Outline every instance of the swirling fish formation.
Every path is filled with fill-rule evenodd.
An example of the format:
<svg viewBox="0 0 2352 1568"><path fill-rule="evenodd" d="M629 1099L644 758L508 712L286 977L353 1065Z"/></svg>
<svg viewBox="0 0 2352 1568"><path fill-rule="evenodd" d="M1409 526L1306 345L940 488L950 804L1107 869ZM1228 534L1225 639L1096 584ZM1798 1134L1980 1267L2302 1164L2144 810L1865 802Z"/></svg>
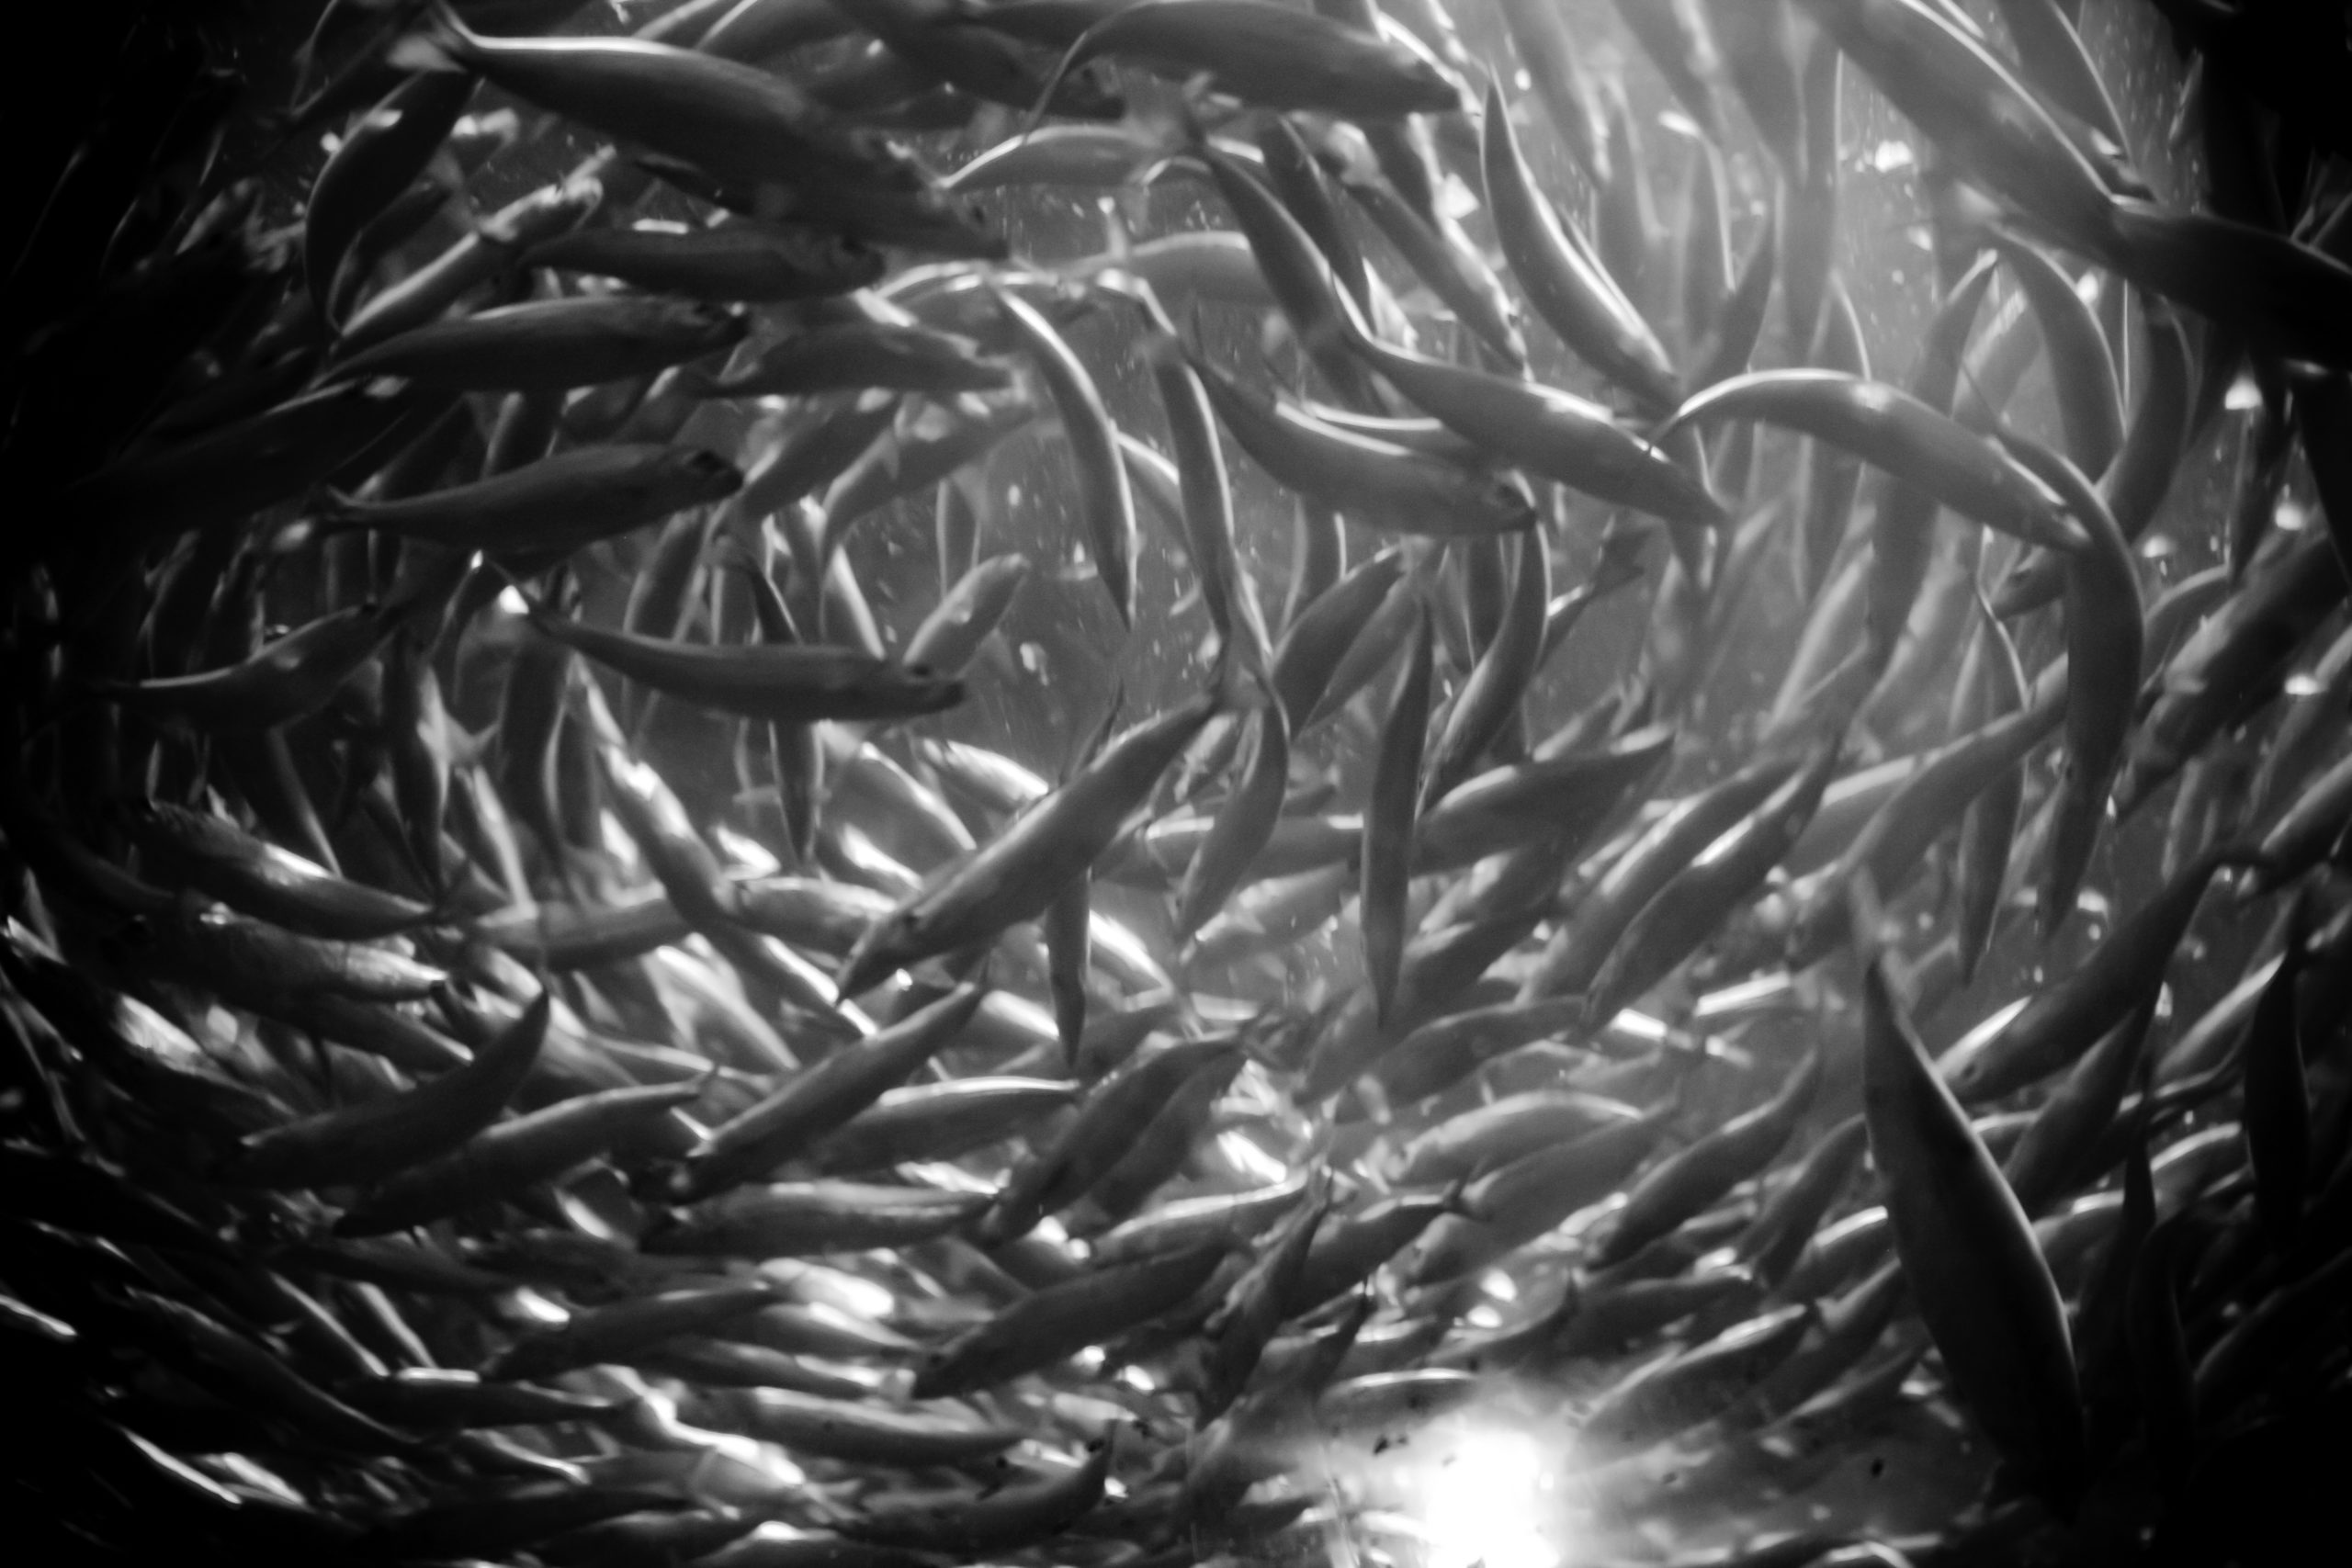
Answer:
<svg viewBox="0 0 2352 1568"><path fill-rule="evenodd" d="M336 0L288 12L241 89L162 22L139 31L11 275L7 659L0 1346L37 1415L9 1477L25 1558L770 1566L1450 1561L1377 1505L1377 1453L1475 1416L1535 1435L1573 1562L2256 1562L2317 1517L2352 1414L2352 220L2345 35L2321 7L1925 0L1615 0L1614 6L1251 0ZM1843 260L1863 111L1897 127L1917 331L1872 344L1856 299L1902 283ZM2121 116L2098 59L2158 29L2191 62L2172 151ZM1907 1505L1823 1483L1883 1451L1934 1455Z"/></svg>

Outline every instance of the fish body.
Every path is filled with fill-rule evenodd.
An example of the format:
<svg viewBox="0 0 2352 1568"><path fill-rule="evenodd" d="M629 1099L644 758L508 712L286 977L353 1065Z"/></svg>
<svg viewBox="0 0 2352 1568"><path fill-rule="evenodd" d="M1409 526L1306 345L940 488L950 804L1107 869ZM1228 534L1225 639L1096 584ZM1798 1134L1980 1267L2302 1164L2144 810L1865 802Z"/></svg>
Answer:
<svg viewBox="0 0 2352 1568"><path fill-rule="evenodd" d="M1476 444L1530 470L1600 499L1682 524L1713 526L1725 519L1721 504L1690 474L1617 423L1604 409L1562 390L1429 359L1363 338L1355 345L1367 362L1428 412Z"/></svg>
<svg viewBox="0 0 2352 1568"><path fill-rule="evenodd" d="M1875 963L1866 975L1865 1106L1874 1159L1886 1170L1895 1247L1917 1303L1966 1407L2033 1486L2065 1499L2082 1483L2084 1427L2065 1309L2022 1209L1927 1057Z"/></svg>
<svg viewBox="0 0 2352 1568"><path fill-rule="evenodd" d="M763 1258L821 1255L911 1244L951 1232L975 1218L988 1204L984 1195L934 1190L834 1181L810 1181L740 1189L679 1212L673 1222L658 1225L642 1239L647 1251L659 1255Z"/></svg>
<svg viewBox="0 0 2352 1568"><path fill-rule="evenodd" d="M1142 0L1118 8L1086 28L1070 46L1063 69L1102 56L1125 61L1180 81L1205 73L1220 91L1268 109L1316 111L1347 118L1388 118L1410 114L1444 112L1458 106L1460 89L1423 57L1386 39L1311 12L1256 0Z"/></svg>
<svg viewBox="0 0 2352 1568"><path fill-rule="evenodd" d="M335 367L344 378L397 377L447 390L558 390L653 373L735 345L748 330L743 318L709 303L649 297L605 296L526 302L421 324L360 348Z"/></svg>
<svg viewBox="0 0 2352 1568"><path fill-rule="evenodd" d="M873 720L940 711L963 700L964 682L848 649L814 645L729 647L642 637L612 631L539 610L530 621L536 632L667 696L769 723L805 724L827 718Z"/></svg>
<svg viewBox="0 0 2352 1568"><path fill-rule="evenodd" d="M920 325L873 321L846 321L813 326L764 345L750 359L700 383L706 395L737 398L804 395L873 388L945 398L960 392L1000 390L1011 385L1011 371L1001 364L979 357L972 341Z"/></svg>
<svg viewBox="0 0 2352 1568"><path fill-rule="evenodd" d="M880 280L886 265L881 253L836 237L808 231L739 221L684 231L653 228L582 229L536 243L520 256L522 265L617 278L641 288L715 303L770 304L847 294Z"/></svg>
<svg viewBox="0 0 2352 1568"><path fill-rule="evenodd" d="M1071 878L1082 874L1108 846L1126 816L1216 709L1215 694L1200 698L1147 723L1114 743L1068 784L867 931L844 964L839 982L843 995L856 995L893 968L985 940L1012 922L1040 916Z"/></svg>
<svg viewBox="0 0 2352 1568"><path fill-rule="evenodd" d="M321 511L321 526L332 531L378 530L457 548L503 554L574 548L662 521L681 510L726 499L741 488L742 477L731 463L704 449L617 443L556 454L475 482L392 501L338 500Z"/></svg>
<svg viewBox="0 0 2352 1568"><path fill-rule="evenodd" d="M842 127L782 77L733 60L638 39L493 39L469 32L445 11L428 32L413 35L395 48L394 61L413 69L468 71L490 80L527 101L600 132L679 160L721 182L793 186L815 179L905 184L914 176L910 164L888 160L879 144Z"/></svg>
<svg viewBox="0 0 2352 1568"><path fill-rule="evenodd" d="M1226 1243L1219 1238L1081 1273L1067 1282L1039 1291L930 1356L919 1366L912 1393L917 1399L944 1397L995 1385L1128 1331L1180 1303L1206 1280L1225 1254Z"/></svg>

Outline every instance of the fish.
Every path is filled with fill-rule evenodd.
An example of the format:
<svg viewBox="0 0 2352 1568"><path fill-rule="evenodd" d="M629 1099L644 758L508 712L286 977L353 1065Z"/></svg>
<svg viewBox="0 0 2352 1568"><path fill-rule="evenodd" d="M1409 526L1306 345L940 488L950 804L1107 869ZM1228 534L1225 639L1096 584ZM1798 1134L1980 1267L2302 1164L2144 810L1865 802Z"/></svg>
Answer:
<svg viewBox="0 0 2352 1568"><path fill-rule="evenodd" d="M1514 369L1524 367L1526 350L1514 305L1478 250L1458 225L1442 214L1434 224L1419 211L1386 180L1366 173L1344 175L1342 184L1351 197L1407 262L1416 276L1446 304L1458 322L1474 333L1494 363Z"/></svg>
<svg viewBox="0 0 2352 1568"><path fill-rule="evenodd" d="M1070 877L1082 874L1114 836L1120 822L1209 719L1220 700L1214 691L1137 728L1113 743L1059 791L954 868L950 874L873 924L845 959L837 982L843 997L860 994L888 971L992 935L1010 924L1042 914Z"/></svg>
<svg viewBox="0 0 2352 1568"><path fill-rule="evenodd" d="M1085 74L1074 76L1067 64L1048 73L1043 51L1030 50L1001 32L905 0L851 0L847 7L856 24L880 40L894 57L978 98L1015 107L1108 120L1119 120L1125 107L1117 91Z"/></svg>
<svg viewBox="0 0 2352 1568"><path fill-rule="evenodd" d="M526 302L416 325L359 348L334 365L340 378L364 380L389 376L447 390L560 390L656 372L735 345L749 329L743 317L706 302L615 296Z"/></svg>
<svg viewBox="0 0 2352 1568"><path fill-rule="evenodd" d="M2114 243L2120 209L2097 170L2041 103L1974 34L1924 0L1792 0L1860 69L1970 180L2080 254L2104 254Z"/></svg>
<svg viewBox="0 0 2352 1568"><path fill-rule="evenodd" d="M1084 1462L1060 1475L1024 1485L1009 1486L987 1497L970 1501L958 1498L868 1511L840 1521L848 1538L890 1547L965 1554L984 1554L1011 1550L1063 1533L1100 1502L1116 1443L1107 1431Z"/></svg>
<svg viewBox="0 0 2352 1568"><path fill-rule="evenodd" d="M737 1116L712 1129L688 1154L673 1190L680 1199L701 1199L776 1166L805 1145L828 1136L900 1083L956 1037L978 1012L983 988L967 983L855 1045L832 1054Z"/></svg>
<svg viewBox="0 0 2352 1568"><path fill-rule="evenodd" d="M1026 1296L1002 1313L922 1359L910 1392L917 1400L937 1398L996 1385L1121 1334L1168 1310L1204 1281L1226 1251L1222 1238L1215 1239L1093 1269Z"/></svg>
<svg viewBox="0 0 2352 1568"><path fill-rule="evenodd" d="M360 605L333 612L280 637L237 663L182 676L164 676L144 681L104 681L96 684L93 694L152 719L215 733L240 733L273 729L313 714L332 700L337 690L399 630L407 604Z"/></svg>
<svg viewBox="0 0 2352 1568"><path fill-rule="evenodd" d="M303 207L302 249L305 287L331 325L337 276L349 252L368 224L424 173L457 125L478 86L466 75L430 74L412 77L380 101L337 147L312 185Z"/></svg>
<svg viewBox="0 0 2352 1568"><path fill-rule="evenodd" d="M610 631L560 615L541 604L529 616L534 633L599 661L663 694L763 722L793 724L831 719L878 719L940 711L963 700L962 682L842 648L810 645L766 645L729 648Z"/></svg>
<svg viewBox="0 0 2352 1568"><path fill-rule="evenodd" d="M1746 1178L1772 1162L1811 1105L1824 1074L1818 1051L1809 1054L1780 1092L1765 1104L1721 1125L1651 1169L1631 1190L1592 1258L1593 1266L1604 1269L1625 1260L1704 1208Z"/></svg>
<svg viewBox="0 0 2352 1568"><path fill-rule="evenodd" d="M474 73L549 112L560 114L599 133L636 143L729 182L794 186L813 178L906 184L916 176L911 164L888 157L878 144L836 124L785 80L737 61L642 39L492 39L471 31L446 6L430 17L427 29L399 40L390 58L403 69Z"/></svg>
<svg viewBox="0 0 2352 1568"><path fill-rule="evenodd" d="M1204 73L1217 88L1259 107L1282 110L1310 110L1349 118L1381 118L1453 108L1461 90L1427 60L1395 42L1319 15L1253 0L1187 0L1182 4L1146 0L1113 10L1082 28L1069 43L1056 77L1098 57L1108 56L1181 81ZM1006 17L991 25L1012 26Z"/></svg>
<svg viewBox="0 0 2352 1568"><path fill-rule="evenodd" d="M987 1199L973 1193L835 1181L816 1181L738 1189L696 1203L650 1228L641 1243L651 1255L764 1258L822 1255L910 1244L948 1233L971 1221L986 1207Z"/></svg>
<svg viewBox="0 0 2352 1568"><path fill-rule="evenodd" d="M688 0L616 9L565 0L329 1L275 84L240 21L40 56L83 116L28 142L6 461L18 512L5 623L8 931L0 934L0 1346L47 1420L24 1477L78 1542L129 1558L162 1528L212 1554L908 1568L951 1560L1495 1556L1524 1454L1588 1450L1578 1543L1600 1559L1770 1562L1917 1555L2057 1560L2095 1516L2190 1558L2316 1534L2304 1458L2325 1451L2352 1199L2345 845L2346 282L2342 49L2313 8L2163 6L2177 49L2153 78L2044 0L1712 0L1453 12L1432 0ZM2117 130L2156 111L2197 186L2160 203ZM1949 1495L1916 1491L1898 1461L1923 1412L1951 1427ZM1834 1479L1892 1454L1873 1513Z"/></svg>
<svg viewBox="0 0 2352 1568"><path fill-rule="evenodd" d="M503 555L571 550L662 521L676 513L724 500L741 489L743 478L731 463L706 450L644 444L614 444L546 457L481 480L387 502L335 497L318 510L315 525L323 534L367 529L462 549Z"/></svg>
<svg viewBox="0 0 2352 1568"><path fill-rule="evenodd" d="M1587 178L1604 184L1611 172L1607 142L1591 100L1595 90L1575 40L1563 17L1533 0L1507 0L1500 7L1511 43L1531 73L1532 85L1558 137Z"/></svg>
<svg viewBox="0 0 2352 1568"><path fill-rule="evenodd" d="M518 265L612 277L651 291L718 304L778 303L847 295L881 280L887 265L880 252L831 234L737 220L691 231L653 227L582 229L539 242L521 254Z"/></svg>
<svg viewBox="0 0 2352 1568"><path fill-rule="evenodd" d="M967 191L1043 186L1075 188L1117 188L1134 184L1164 152L1163 142L1137 125L1124 123L1042 125L1026 137L997 143L960 166L942 182L944 190Z"/></svg>
<svg viewBox="0 0 2352 1568"><path fill-rule="evenodd" d="M1498 1167L1469 1184L1461 1194L1458 1213L1443 1213L1419 1236L1405 1266L1408 1281L1425 1286L1455 1279L1492 1262L1565 1221L1577 1211L1609 1195L1641 1165L1663 1135L1670 1107L1663 1107L1626 1119L1615 1121Z"/></svg>
<svg viewBox="0 0 2352 1568"><path fill-rule="evenodd" d="M643 1134L673 1110L693 1102L703 1092L701 1084L691 1082L607 1090L577 1097L508 1122L501 1122L441 1158L401 1173L372 1191L361 1205L337 1220L338 1235L360 1235L405 1227L421 1216L429 1218L578 1168L613 1147Z"/></svg>
<svg viewBox="0 0 2352 1568"><path fill-rule="evenodd" d="M1943 1077L1971 1100L1989 1100L2052 1073L2087 1050L2161 980L2164 964L2185 932L2210 882L2224 865L2245 861L2247 851L2222 845L2203 853L2106 937L2076 969L2054 984L2020 999L2022 1006L1981 1041L1963 1041L1938 1063Z"/></svg>
<svg viewBox="0 0 2352 1568"><path fill-rule="evenodd" d="M2067 456L2087 477L2102 478L2122 446L2124 424L2117 374L2103 329L2064 270L2028 243L1996 233L1993 243L2033 311L2044 344L2059 398Z"/></svg>
<svg viewBox="0 0 2352 1568"><path fill-rule="evenodd" d="M493 1122L536 1064L548 1027L551 998L543 991L514 1022L465 1064L400 1094L318 1114L250 1135L237 1145L221 1167L218 1177L232 1183L278 1190L377 1182L456 1148Z"/></svg>
<svg viewBox="0 0 2352 1568"><path fill-rule="evenodd" d="M1726 513L1699 480L1617 423L1605 410L1565 391L1429 359L1357 334L1351 339L1357 353L1419 406L1478 446L1604 502L1624 505L1676 523L1712 527L1725 520Z"/></svg>
<svg viewBox="0 0 2352 1568"><path fill-rule="evenodd" d="M1889 1206L1897 1255L1932 1337L1953 1368L1955 1384L1972 1415L2035 1485L2067 1506L2083 1482L2084 1438L2074 1358L2064 1309L2023 1212L1918 1042L1877 960L1866 972L1865 1105L1873 1156L1888 1168Z"/></svg>
<svg viewBox="0 0 2352 1568"><path fill-rule="evenodd" d="M1498 87L1490 84L1482 118L1482 165L1486 192L1507 262L1538 315L1573 350L1649 408L1664 411L1679 400L1675 372L1656 335L1593 254L1590 246L1544 198L1534 185Z"/></svg>
<svg viewBox="0 0 2352 1568"><path fill-rule="evenodd" d="M126 803L117 818L155 863L185 886L199 889L238 911L322 941L366 942L413 930L434 915L429 906L336 876L275 844L251 837L219 818L150 798Z"/></svg>
<svg viewBox="0 0 2352 1568"><path fill-rule="evenodd" d="M1431 617L1425 603L1419 606L1404 671L1391 700L1364 817L1363 844L1359 855L1359 923L1363 933L1364 971L1371 985L1375 1018L1386 1024L1396 991L1406 934L1406 905L1411 846L1430 713L1433 648Z"/></svg>
<svg viewBox="0 0 2352 1568"><path fill-rule="evenodd" d="M1684 402L1658 434L1699 418L1744 416L1769 419L1835 445L1933 496L1951 510L2029 542L2072 553L2088 547L2084 526L2062 514L2045 486L2011 462L1993 444L1975 438L1917 400L1894 388L1836 371L1801 369L1751 373L1720 382Z"/></svg>
<svg viewBox="0 0 2352 1568"><path fill-rule="evenodd" d="M1132 623L1137 534L1132 494L1116 449L1116 431L1090 375L1047 321L1019 297L1000 292L997 301L1045 379L1057 405L1086 499L1084 513L1089 540L1101 578L1123 622Z"/></svg>
<svg viewBox="0 0 2352 1568"><path fill-rule="evenodd" d="M2014 437L2006 443L2013 452L2026 453L2029 464L2066 500L2070 512L2089 532L2092 547L2069 560L2066 575L2067 637L2066 769L2050 836L2049 860L2038 911L2045 930L2053 929L2071 908L2129 734L2131 697L2141 671L2143 622L2136 573L2128 542L2086 476L2056 455L2030 453Z"/></svg>
<svg viewBox="0 0 2352 1568"><path fill-rule="evenodd" d="M1717 784L1678 802L1627 845L1588 892L1574 919L1561 924L1522 981L1520 1000L1587 992L1622 935L1623 928L1692 859L1795 775L1800 758L1777 757L1762 760Z"/></svg>
<svg viewBox="0 0 2352 1568"><path fill-rule="evenodd" d="M353 307L335 343L337 349L350 355L432 323L468 295L510 274L518 257L536 244L578 228L602 205L605 196L603 175L610 173L603 160L590 159L566 178L517 197L401 280L365 297Z"/></svg>
<svg viewBox="0 0 2352 1568"><path fill-rule="evenodd" d="M980 357L972 340L919 325L880 321L845 321L816 325L761 346L753 356L714 376L696 378L696 389L704 396L737 398L802 395L872 388L945 398L958 393L1000 390L1012 385L1008 367Z"/></svg>
<svg viewBox="0 0 2352 1568"><path fill-rule="evenodd" d="M1792 1303L1767 1311L1705 1343L1641 1370L1623 1383L1605 1392L1586 1415L1578 1432L1597 1447L1623 1450L1645 1448L1709 1418L1761 1382L1792 1353L1814 1316L1810 1304Z"/></svg>

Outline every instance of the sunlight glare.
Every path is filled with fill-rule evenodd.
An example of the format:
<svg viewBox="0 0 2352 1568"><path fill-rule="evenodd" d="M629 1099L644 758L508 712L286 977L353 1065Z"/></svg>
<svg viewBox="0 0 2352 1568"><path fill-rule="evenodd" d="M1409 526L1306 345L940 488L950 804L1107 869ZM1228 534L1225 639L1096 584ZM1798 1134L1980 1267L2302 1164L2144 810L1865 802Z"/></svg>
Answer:
<svg viewBox="0 0 2352 1568"><path fill-rule="evenodd" d="M1424 1476L1418 1511L1432 1543L1429 1568L1553 1568L1564 1560L1560 1545L1547 1538L1540 1520L1555 1512L1543 1497L1544 1464L1535 1440L1527 1433L1498 1427L1475 1427L1465 1432Z"/></svg>

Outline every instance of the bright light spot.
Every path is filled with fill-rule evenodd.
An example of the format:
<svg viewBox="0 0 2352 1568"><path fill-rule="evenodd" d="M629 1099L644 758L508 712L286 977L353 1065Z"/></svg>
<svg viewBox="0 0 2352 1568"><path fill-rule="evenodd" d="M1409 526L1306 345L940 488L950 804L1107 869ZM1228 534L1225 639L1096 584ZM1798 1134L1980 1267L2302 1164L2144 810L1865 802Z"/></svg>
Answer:
<svg viewBox="0 0 2352 1568"><path fill-rule="evenodd" d="M2242 372L2230 387L2224 400L2224 407L2231 412L2245 412L2261 406L2263 400L2260 389L2250 371Z"/></svg>
<svg viewBox="0 0 2352 1568"><path fill-rule="evenodd" d="M1869 155L1868 164L1873 171L1880 174L1887 174L1913 166L1916 157L1912 148L1905 142L1895 140L1888 140L1881 142Z"/></svg>
<svg viewBox="0 0 2352 1568"><path fill-rule="evenodd" d="M1495 1428L1469 1430L1427 1474L1418 1513L1432 1544L1429 1568L1468 1568L1482 1562L1486 1568L1551 1568L1563 1558L1561 1548L1546 1537L1540 1524L1543 1461L1534 1440L1524 1433Z"/></svg>
<svg viewBox="0 0 2352 1568"><path fill-rule="evenodd" d="M528 604L516 587L510 585L501 592L497 599L497 606L507 615L519 616L527 614Z"/></svg>
<svg viewBox="0 0 2352 1568"><path fill-rule="evenodd" d="M1219 1151L1238 1168L1270 1183L1284 1179L1289 1174L1288 1167L1264 1151L1244 1134L1237 1131L1220 1134L1218 1141Z"/></svg>
<svg viewBox="0 0 2352 1568"><path fill-rule="evenodd" d="M2311 523L2311 513L2301 503L2290 498L2281 500L2275 512L2274 522L2282 532L2297 534L2305 530Z"/></svg>
<svg viewBox="0 0 2352 1568"><path fill-rule="evenodd" d="M774 875L782 870L781 863L760 843L721 824L714 832L719 845L744 872L754 876Z"/></svg>
<svg viewBox="0 0 2352 1568"><path fill-rule="evenodd" d="M528 1322L541 1326L559 1327L568 1323L571 1314L568 1310L531 1287L522 1286L515 1289L507 1298L507 1303L515 1314Z"/></svg>
<svg viewBox="0 0 2352 1568"><path fill-rule="evenodd" d="M810 1303L812 1315L833 1317L853 1322L862 1319L870 1321L885 1319L896 1309L897 1298L889 1290L879 1283L843 1273L834 1273L825 1281L831 1299Z"/></svg>

